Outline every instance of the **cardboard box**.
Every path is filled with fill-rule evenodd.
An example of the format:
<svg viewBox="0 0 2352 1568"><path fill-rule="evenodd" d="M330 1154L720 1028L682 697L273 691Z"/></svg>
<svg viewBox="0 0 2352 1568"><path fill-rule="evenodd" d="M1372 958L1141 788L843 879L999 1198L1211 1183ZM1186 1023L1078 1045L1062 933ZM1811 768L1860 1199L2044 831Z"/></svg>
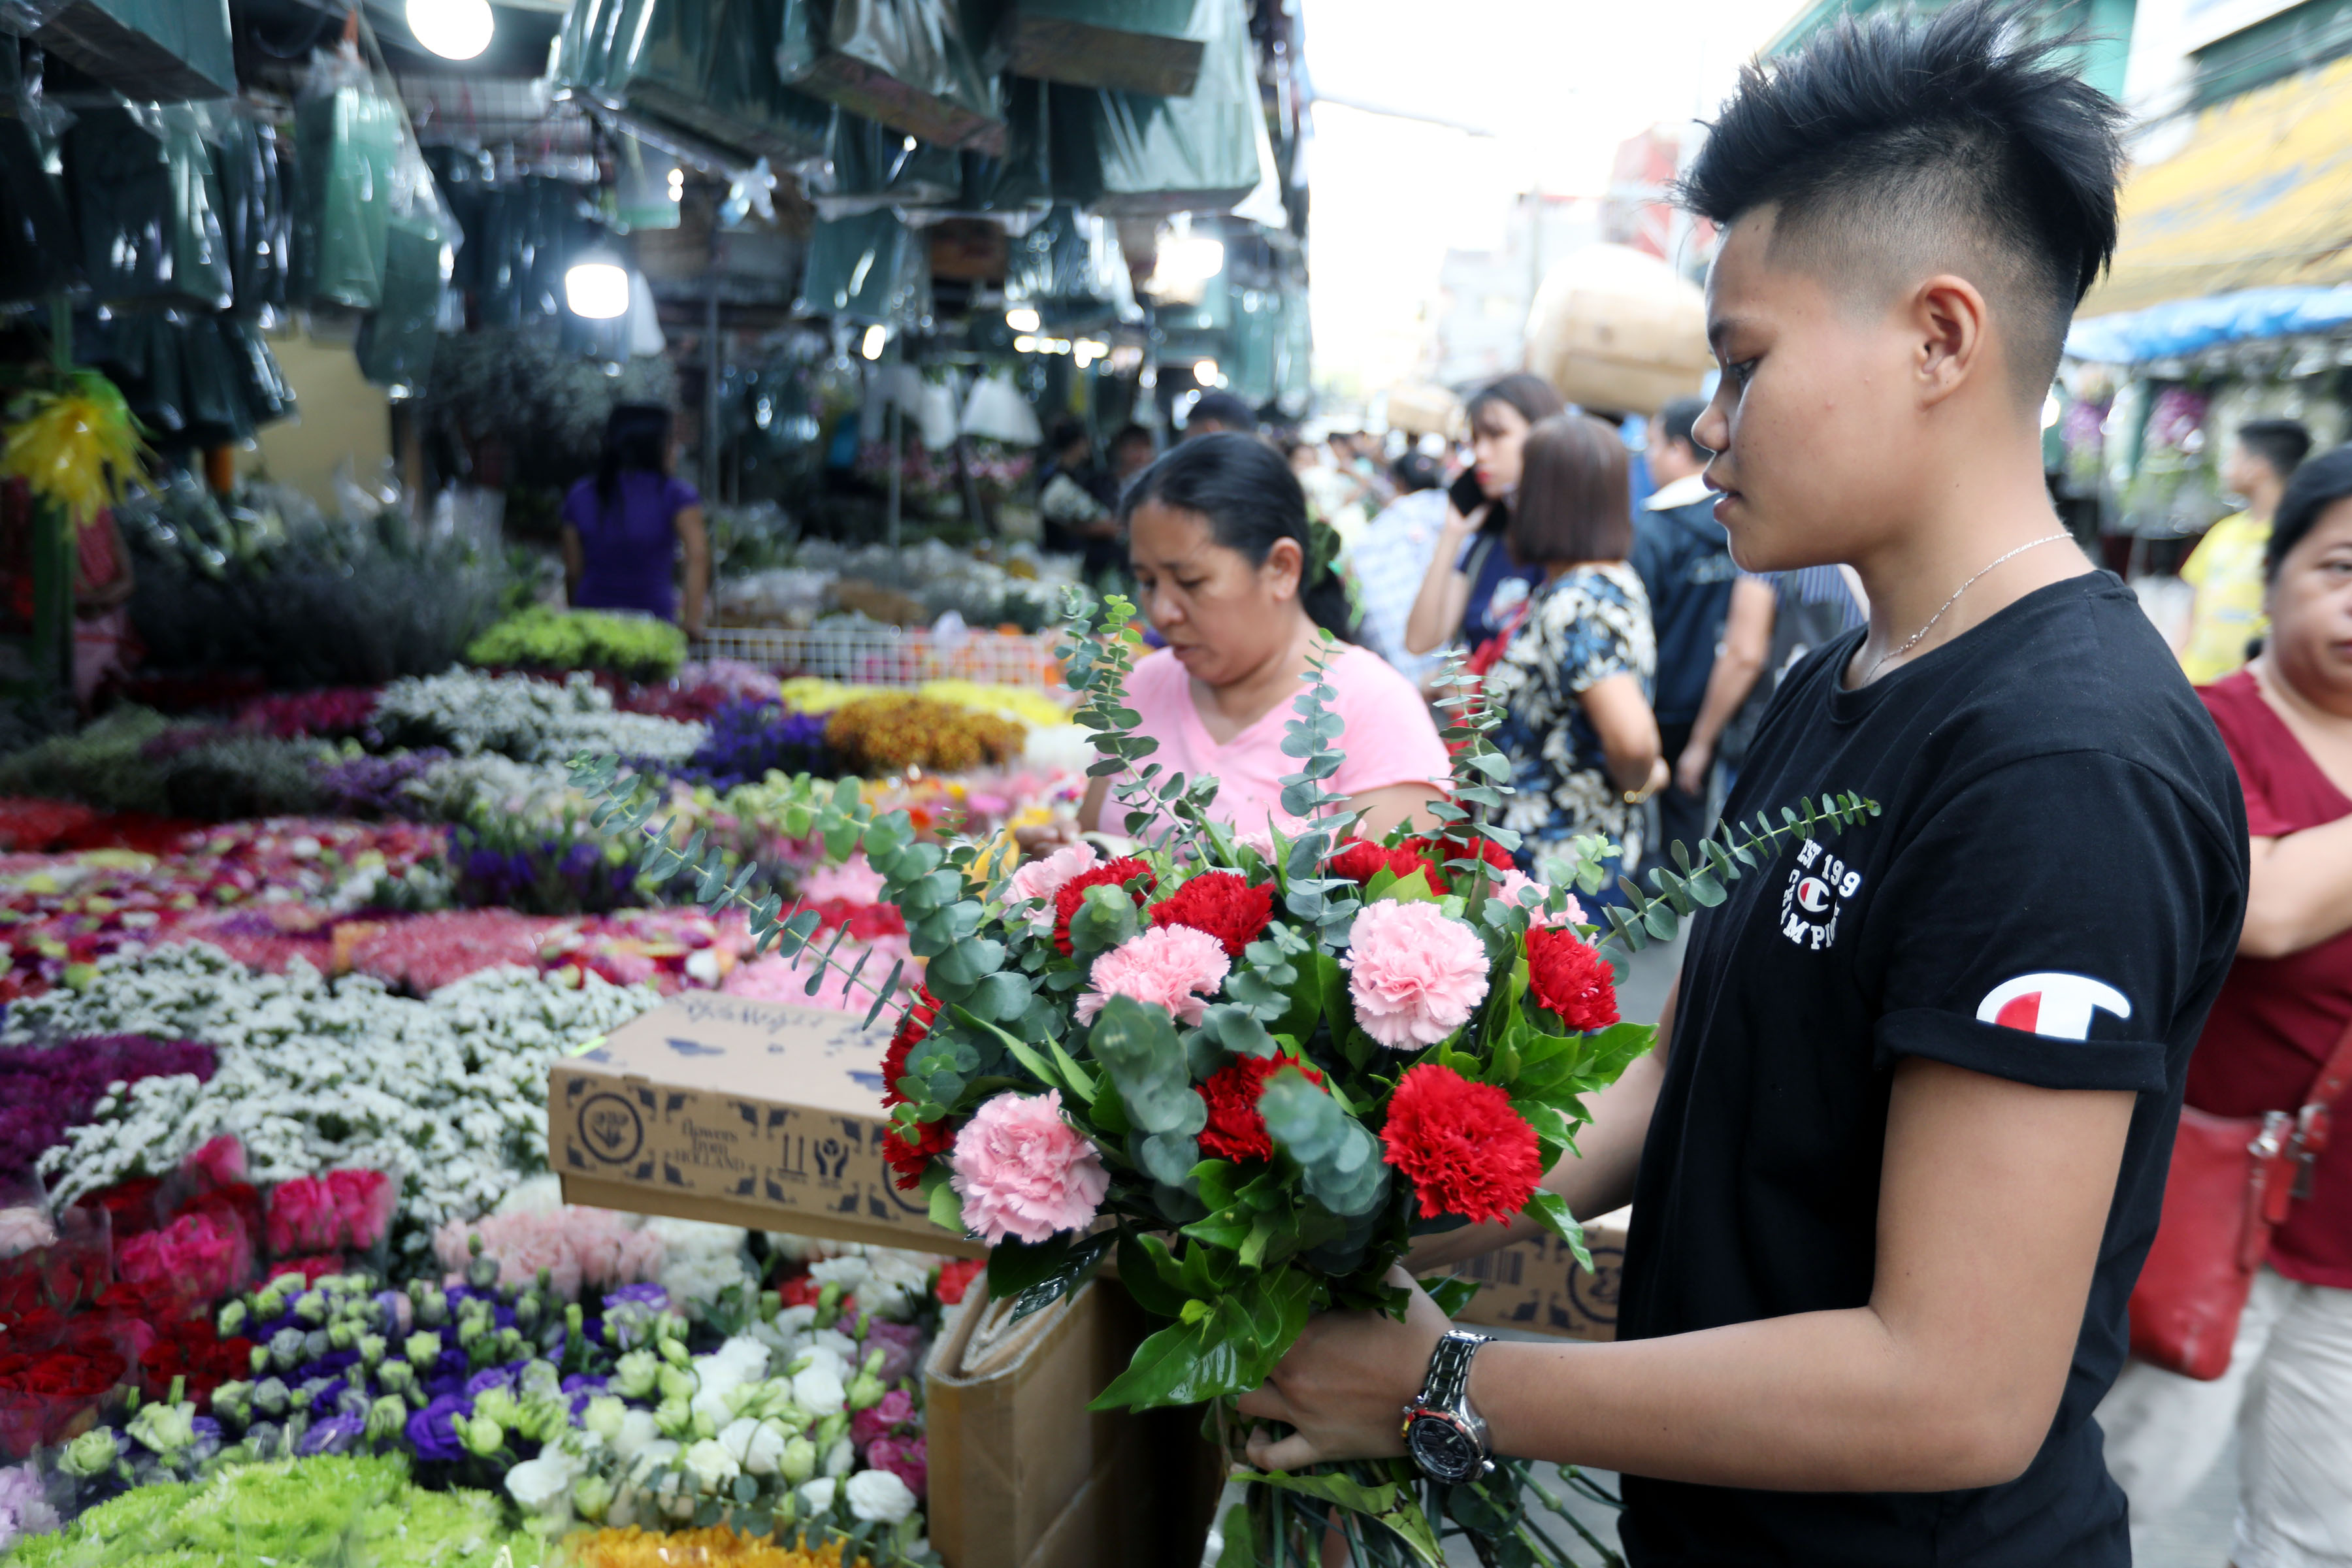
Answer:
<svg viewBox="0 0 2352 1568"><path fill-rule="evenodd" d="M1087 1401L1123 1369L1150 1326L1125 1290L1105 1279L1092 1280L1069 1299L1010 1326L987 1302L983 1278L934 1344L925 1365L930 1539L950 1568L1197 1568L1225 1468L1213 1446L1202 1439L1199 1407L1136 1412L1088 1412Z"/></svg>
<svg viewBox="0 0 2352 1568"><path fill-rule="evenodd" d="M1590 1273L1579 1267L1564 1245L1549 1236L1513 1245L1457 1265L1454 1275L1480 1281L1482 1288L1456 1320L1466 1324L1508 1327L1590 1341L1613 1341L1630 1213L1630 1206L1596 1218L1584 1226L1584 1237L1595 1267Z"/></svg>
<svg viewBox="0 0 2352 1568"><path fill-rule="evenodd" d="M962 1256L984 1256L982 1245L932 1225L920 1194L898 1191L884 1156L881 1063L889 1032L846 1013L698 992L679 997L614 1031L595 1049L558 1061L549 1075L548 1133L551 1165L561 1177L566 1202Z"/></svg>

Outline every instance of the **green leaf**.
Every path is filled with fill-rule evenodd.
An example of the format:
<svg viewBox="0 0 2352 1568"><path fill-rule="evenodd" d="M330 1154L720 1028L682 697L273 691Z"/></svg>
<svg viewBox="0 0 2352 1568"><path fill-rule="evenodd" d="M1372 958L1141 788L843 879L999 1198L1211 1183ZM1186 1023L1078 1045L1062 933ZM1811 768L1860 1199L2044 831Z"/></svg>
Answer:
<svg viewBox="0 0 2352 1568"><path fill-rule="evenodd" d="M1131 1125L1144 1133L1196 1134L1206 1123L1206 1103L1192 1088L1182 1048L1167 1010L1115 994L1108 999L1087 1037L1090 1052L1110 1078Z"/></svg>
<svg viewBox="0 0 2352 1568"><path fill-rule="evenodd" d="M1480 1286L1475 1279L1449 1275L1428 1277L1418 1281L1421 1287L1450 1319L1457 1316L1474 1299Z"/></svg>
<svg viewBox="0 0 2352 1568"><path fill-rule="evenodd" d="M1223 1544L1216 1568L1260 1568L1261 1561L1257 1552L1254 1526L1248 1507L1244 1504L1236 1504L1226 1511L1221 1528Z"/></svg>
<svg viewBox="0 0 2352 1568"><path fill-rule="evenodd" d="M1069 934L1074 954L1082 966L1094 956L1120 945L1136 935L1139 927L1133 900L1123 889L1099 885L1087 889L1069 923Z"/></svg>
<svg viewBox="0 0 2352 1568"><path fill-rule="evenodd" d="M1215 1300L1208 1315L1190 1323L1179 1322L1149 1337L1138 1348L1128 1368L1089 1404L1093 1411L1198 1403L1258 1387L1304 1329L1312 1309L1315 1282L1303 1269L1287 1268L1253 1276Z"/></svg>
<svg viewBox="0 0 2352 1568"><path fill-rule="evenodd" d="M966 1005L972 1013L982 1018L1006 1024L1016 1020L1026 1011L1034 993L1029 982L1017 973L1001 970L985 977L973 990Z"/></svg>
<svg viewBox="0 0 2352 1568"><path fill-rule="evenodd" d="M936 1165L925 1173L925 1184L928 1188L928 1215L931 1222L957 1236L967 1235L968 1228L961 1215L960 1197L950 1184L949 1173Z"/></svg>
<svg viewBox="0 0 2352 1568"><path fill-rule="evenodd" d="M1385 1200L1389 1190L1389 1169L1381 1161L1379 1141L1325 1092L1292 1067L1275 1072L1261 1092L1259 1107L1273 1142L1299 1164L1307 1193L1336 1215L1350 1217L1369 1215Z"/></svg>
<svg viewBox="0 0 2352 1568"><path fill-rule="evenodd" d="M1017 1321L1073 1294L1092 1276L1118 1239L1116 1231L1105 1231L1070 1243L1059 1266L1022 1290L1012 1310L1010 1321ZM993 1277L993 1259L992 1256L991 1297L999 1295Z"/></svg>
<svg viewBox="0 0 2352 1568"><path fill-rule="evenodd" d="M1593 1266L1584 1240L1580 1226L1570 1214L1563 1198L1549 1189L1539 1189L1522 1209L1523 1215L1538 1222L1564 1243L1581 1268L1590 1272Z"/></svg>
<svg viewBox="0 0 2352 1568"><path fill-rule="evenodd" d="M1427 1568L1444 1568L1445 1559L1432 1524L1406 1490L1392 1481L1368 1488L1341 1473L1298 1475L1271 1470L1248 1478L1255 1484L1263 1484L1296 1492L1377 1521Z"/></svg>
<svg viewBox="0 0 2352 1568"><path fill-rule="evenodd" d="M1159 1317L1174 1318L1181 1314L1185 1301L1192 1299L1180 1285L1181 1272L1163 1240L1156 1236L1131 1231L1122 1226L1118 1234L1118 1258L1120 1284L1146 1311Z"/></svg>

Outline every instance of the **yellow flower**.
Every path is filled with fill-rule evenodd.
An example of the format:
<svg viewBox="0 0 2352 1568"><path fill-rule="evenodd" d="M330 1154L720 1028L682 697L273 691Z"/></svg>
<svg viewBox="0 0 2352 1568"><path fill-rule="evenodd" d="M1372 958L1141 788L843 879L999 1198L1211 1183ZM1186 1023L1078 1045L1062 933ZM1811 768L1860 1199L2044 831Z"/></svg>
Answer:
<svg viewBox="0 0 2352 1568"><path fill-rule="evenodd" d="M632 1528L604 1529L566 1539L552 1561L565 1568L694 1568L698 1565L724 1565L728 1568L842 1568L842 1545L837 1541L817 1551L797 1544L788 1548L769 1540L742 1535L724 1526L669 1532ZM860 1558L856 1568L867 1568L866 1560Z"/></svg>
<svg viewBox="0 0 2352 1568"><path fill-rule="evenodd" d="M145 448L134 418L113 384L93 372L75 372L66 392L34 394L23 416L7 432L5 452L0 452L0 479L23 478L38 499L63 506L79 525L89 526L102 508L117 503L142 479Z"/></svg>

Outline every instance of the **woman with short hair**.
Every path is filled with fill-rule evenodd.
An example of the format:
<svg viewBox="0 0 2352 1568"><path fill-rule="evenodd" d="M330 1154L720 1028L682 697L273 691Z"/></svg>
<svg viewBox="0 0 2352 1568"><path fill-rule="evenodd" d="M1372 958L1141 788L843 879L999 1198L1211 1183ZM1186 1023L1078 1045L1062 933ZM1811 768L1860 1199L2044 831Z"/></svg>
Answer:
<svg viewBox="0 0 2352 1568"><path fill-rule="evenodd" d="M1641 858L1640 804L1666 781L1659 732L1648 697L1656 655L1646 592L1626 558L1632 541L1625 448L1615 429L1583 414L1563 414L1538 422L1525 438L1517 491L1503 540L1515 563L1540 570L1539 580L1486 687L1506 713L1495 742L1511 759L1516 793L1504 808L1503 824L1523 834L1518 862L1532 872L1572 837L1594 834L1622 846L1622 866L1612 860L1601 901L1616 900L1615 873L1634 868Z"/></svg>

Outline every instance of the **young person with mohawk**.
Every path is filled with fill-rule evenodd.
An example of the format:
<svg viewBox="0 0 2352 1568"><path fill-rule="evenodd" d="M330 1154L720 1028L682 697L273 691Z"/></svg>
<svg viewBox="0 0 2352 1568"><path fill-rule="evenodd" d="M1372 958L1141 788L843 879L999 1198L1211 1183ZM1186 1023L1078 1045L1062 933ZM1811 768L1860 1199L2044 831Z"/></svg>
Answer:
<svg viewBox="0 0 2352 1568"><path fill-rule="evenodd" d="M2125 1360L2127 1298L2156 1228L2189 1053L2234 952L2247 880L2245 817L2229 760L2208 717L2124 584L2089 567L2055 518L2042 485L2038 419L2072 312L2113 251L2121 114L2020 11L1967 0L1929 17L1840 21L1792 58L1748 68L1684 184L1685 204L1723 229L1706 294L1721 384L1696 430L1736 560L1751 573L1850 563L1868 589L1869 624L1814 652L1781 682L1726 813L1742 819L1845 791L1880 803L1876 819L1787 849L1696 921L1663 1047L1593 1102L1594 1121L1550 1180L1580 1216L1634 1205L1615 1343L1476 1343L1417 1291L1407 1317L1323 1316L1242 1410L1262 1421L1250 1458L1268 1468L1405 1451L1439 1479L1491 1452L1623 1471L1622 1539L1632 1563L2118 1568L2131 1561L2124 1498L2106 1472L2093 1410ZM1433 1238L1412 1261L1422 1273L1519 1234L1484 1226Z"/></svg>

